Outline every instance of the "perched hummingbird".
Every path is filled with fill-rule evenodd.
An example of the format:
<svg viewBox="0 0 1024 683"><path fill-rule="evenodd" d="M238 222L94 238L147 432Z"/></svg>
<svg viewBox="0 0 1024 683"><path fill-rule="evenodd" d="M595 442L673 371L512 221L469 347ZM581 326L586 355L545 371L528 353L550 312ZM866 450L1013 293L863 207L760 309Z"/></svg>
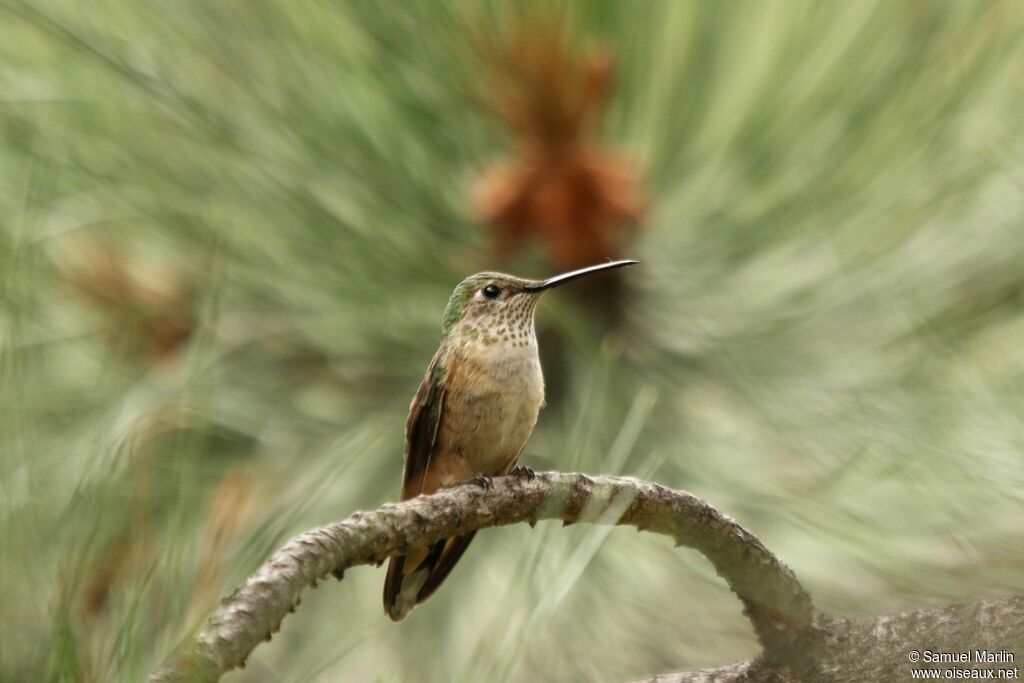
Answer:
<svg viewBox="0 0 1024 683"><path fill-rule="evenodd" d="M632 260L618 260L579 269L541 281L524 279L506 274L487 272L469 276L456 287L445 309L441 343L412 402L406 424L406 446L402 501L470 480L488 487L489 477L507 474L512 470L534 428L545 395L534 324L534 310L543 292L585 275L638 263ZM399 621L437 589L465 551L475 534L471 533L412 549L405 555L390 558L383 593L385 611L392 620ZM532 470L516 467L516 472L531 477Z"/></svg>

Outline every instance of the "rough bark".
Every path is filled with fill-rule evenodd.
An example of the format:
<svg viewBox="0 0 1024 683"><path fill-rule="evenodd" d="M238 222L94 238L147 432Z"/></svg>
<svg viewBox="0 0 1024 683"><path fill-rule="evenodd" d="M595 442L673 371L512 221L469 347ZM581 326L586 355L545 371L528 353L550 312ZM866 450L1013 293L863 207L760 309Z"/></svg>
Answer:
<svg viewBox="0 0 1024 683"><path fill-rule="evenodd" d="M309 531L290 540L222 603L198 633L184 641L150 677L151 683L216 682L224 672L243 664L253 649L279 629L283 618L299 604L301 591L332 573L340 579L347 568L364 564L379 564L392 555L406 553L409 548L486 527L547 519L625 525L673 537L677 544L703 552L743 604L764 649L757 659L720 668L656 675L642 683L730 683L753 680L774 683L910 680L910 669L930 666L909 661L910 652L979 650L1024 652L1024 598L1019 597L866 619L845 619L815 613L810 599L790 569L747 530L694 495L636 479L575 474L539 473L535 478L501 477L488 489L469 484L366 512L357 512L345 520Z"/></svg>
<svg viewBox="0 0 1024 683"><path fill-rule="evenodd" d="M919 610L867 619L849 619L819 616L820 639L809 642L806 655L793 662L768 663L765 658L720 668L658 675L634 683L738 683L746 681L762 681L776 683L794 683L808 681L827 683L902 681L912 680L911 669L928 668L961 671L975 669L1024 667L1019 658L1024 652L1024 597L1012 597L999 600ZM984 651L995 653L1005 651L1016 654L1017 662L934 664L910 659L912 652L922 655L925 651L949 653ZM1024 671L1019 670L1016 678L1024 678Z"/></svg>
<svg viewBox="0 0 1024 683"><path fill-rule="evenodd" d="M539 473L533 478L497 477L489 490L470 484L352 515L347 519L300 534L273 555L243 585L223 601L199 633L185 641L149 678L152 683L216 681L224 672L243 664L254 647L278 630L284 617L296 607L303 589L332 573L340 576L349 566L379 564L392 555L407 552L409 548L485 527L546 519L628 525L675 538L675 543L702 551L745 605L747 613L767 650L785 648L812 625L812 602L791 571L763 545L758 538L702 500L690 494L632 478L587 476L580 474Z"/></svg>

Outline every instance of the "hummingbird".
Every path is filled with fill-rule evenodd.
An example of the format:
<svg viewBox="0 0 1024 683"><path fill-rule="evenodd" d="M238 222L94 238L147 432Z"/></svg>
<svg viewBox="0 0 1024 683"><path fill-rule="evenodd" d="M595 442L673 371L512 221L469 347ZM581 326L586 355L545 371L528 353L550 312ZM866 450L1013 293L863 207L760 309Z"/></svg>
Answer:
<svg viewBox="0 0 1024 683"><path fill-rule="evenodd" d="M532 470L515 466L534 428L544 400L544 385L533 318L539 300L546 291L586 275L638 263L634 260L616 260L571 271L543 280L533 280L487 271L466 277L454 290L445 309L440 344L413 399L405 427L405 458L401 501L461 483L473 482L488 489L491 477L512 473L532 478ZM455 566L473 538L475 532L410 549L405 555L390 558L383 591L384 612L395 622L403 620L414 607L433 594Z"/></svg>

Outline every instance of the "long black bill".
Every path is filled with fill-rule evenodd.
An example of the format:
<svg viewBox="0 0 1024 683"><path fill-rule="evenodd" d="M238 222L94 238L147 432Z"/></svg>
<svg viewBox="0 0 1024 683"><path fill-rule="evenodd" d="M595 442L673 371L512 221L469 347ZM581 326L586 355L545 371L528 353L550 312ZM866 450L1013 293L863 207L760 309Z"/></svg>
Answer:
<svg viewBox="0 0 1024 683"><path fill-rule="evenodd" d="M525 286L524 289L528 291L541 291L556 287L576 279L596 272L628 266L639 262L635 260L617 260L591 266L554 276L539 283Z"/></svg>

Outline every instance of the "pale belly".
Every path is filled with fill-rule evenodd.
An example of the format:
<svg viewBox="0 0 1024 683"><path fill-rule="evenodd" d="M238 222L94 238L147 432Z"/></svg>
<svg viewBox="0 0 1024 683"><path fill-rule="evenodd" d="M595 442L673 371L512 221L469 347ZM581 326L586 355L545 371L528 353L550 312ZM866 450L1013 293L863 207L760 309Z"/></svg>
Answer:
<svg viewBox="0 0 1024 683"><path fill-rule="evenodd" d="M523 353L512 358L505 356L498 361L489 363L486 357L470 364L462 363L449 384L432 467L435 475L427 485L431 489L449 486L478 474L493 476L505 474L520 456L534 428L543 400L543 379L535 349L530 353Z"/></svg>

